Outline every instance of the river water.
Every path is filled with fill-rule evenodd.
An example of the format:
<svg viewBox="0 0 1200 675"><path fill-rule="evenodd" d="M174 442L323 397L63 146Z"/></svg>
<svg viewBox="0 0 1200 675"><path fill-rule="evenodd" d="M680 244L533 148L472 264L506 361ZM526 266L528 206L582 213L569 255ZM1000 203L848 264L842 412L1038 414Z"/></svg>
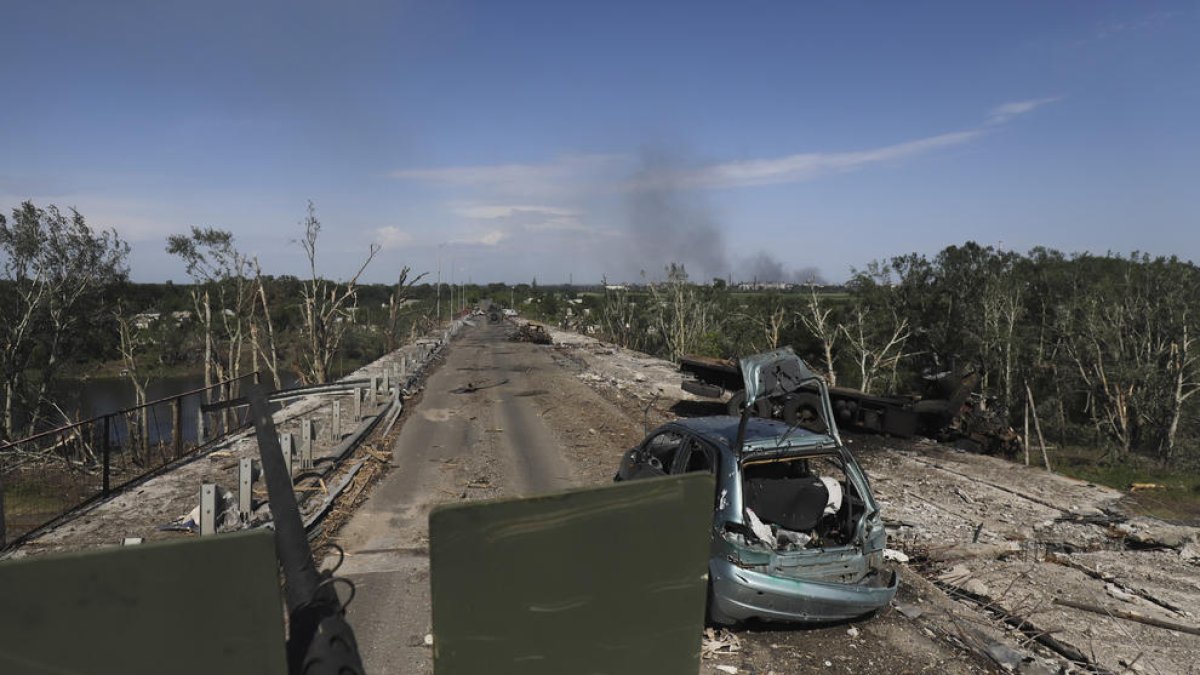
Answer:
<svg viewBox="0 0 1200 675"><path fill-rule="evenodd" d="M64 412L74 420L83 420L120 411L137 405L134 387L126 377L93 377L65 382L55 398ZM146 387L147 401L153 401L195 391L204 387L204 374L191 374L151 378ZM149 416L150 442L170 438L173 431L173 412L169 402L151 406ZM202 396L197 394L182 398L182 415L184 442L193 442L196 438L197 415ZM296 386L298 379L294 374L281 373L284 388ZM114 430L114 435L121 436L125 434Z"/></svg>

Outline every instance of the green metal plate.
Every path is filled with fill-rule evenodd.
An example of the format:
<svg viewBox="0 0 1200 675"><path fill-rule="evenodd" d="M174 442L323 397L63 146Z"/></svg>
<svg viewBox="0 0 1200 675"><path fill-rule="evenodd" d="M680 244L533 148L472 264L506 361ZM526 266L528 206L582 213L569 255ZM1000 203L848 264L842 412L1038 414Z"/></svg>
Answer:
<svg viewBox="0 0 1200 675"><path fill-rule="evenodd" d="M435 508L429 518L435 675L520 674L524 675L607 674L695 675L698 671L715 488L712 475L697 473L577 490L534 498L448 505Z"/></svg>
<svg viewBox="0 0 1200 675"><path fill-rule="evenodd" d="M174 542L163 542L60 555L26 558L0 563L0 674L82 673L93 674L162 673L185 674L243 673L286 674L282 601L272 532L262 530Z"/></svg>

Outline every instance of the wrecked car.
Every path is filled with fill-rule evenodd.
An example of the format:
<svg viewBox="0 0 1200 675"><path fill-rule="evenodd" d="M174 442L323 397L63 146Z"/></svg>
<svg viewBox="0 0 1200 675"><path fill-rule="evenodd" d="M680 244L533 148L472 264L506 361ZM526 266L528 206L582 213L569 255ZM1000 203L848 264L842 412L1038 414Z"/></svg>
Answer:
<svg viewBox="0 0 1200 675"><path fill-rule="evenodd" d="M741 360L749 401L814 384L819 392L824 433L776 420L753 417L748 410L741 417L719 416L680 419L651 431L641 444L625 453L615 480L630 480L696 471L712 471L717 477L709 576L708 619L715 624L731 624L750 619L792 622L825 622L851 619L887 606L897 590L897 575L884 564L885 529L867 478L839 437L825 386L789 348Z"/></svg>

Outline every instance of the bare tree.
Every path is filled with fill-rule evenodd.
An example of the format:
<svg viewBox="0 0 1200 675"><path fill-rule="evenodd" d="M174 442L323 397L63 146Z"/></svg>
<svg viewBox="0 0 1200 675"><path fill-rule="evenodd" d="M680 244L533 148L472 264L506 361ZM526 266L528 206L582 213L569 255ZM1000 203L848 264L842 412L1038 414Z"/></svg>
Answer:
<svg viewBox="0 0 1200 675"><path fill-rule="evenodd" d="M715 326L712 304L701 297L695 285L688 282L688 275L683 264L670 263L666 268L667 281L661 285L649 284L652 301L650 311L655 328L662 338L669 358L676 361L683 355L696 350L701 344L703 339Z"/></svg>
<svg viewBox="0 0 1200 675"><path fill-rule="evenodd" d="M783 333L795 320L794 315L788 311L781 297L776 294L771 294L766 299L763 307L747 312L741 312L737 314L738 319L753 324L762 335L765 350L773 350L779 347Z"/></svg>
<svg viewBox="0 0 1200 675"><path fill-rule="evenodd" d="M839 326L849 345L851 353L859 369L861 382L860 389L865 393L870 393L874 383L882 372L891 370L894 380L894 373L900 361L905 355L903 350L906 342L910 336L907 319L897 317L893 312L890 323L878 335L872 330L873 326L868 310L861 304L856 304L850 315L850 323Z"/></svg>
<svg viewBox="0 0 1200 675"><path fill-rule="evenodd" d="M273 322L261 268L257 258L253 258L253 263L257 293L262 312L260 316L262 327L259 327L259 322L251 321L251 338L255 357L254 370L258 370L258 359L260 355L265 365L271 374L275 388L282 389L282 381L280 376L278 352ZM265 330L265 344L259 333Z"/></svg>
<svg viewBox="0 0 1200 675"><path fill-rule="evenodd" d="M120 304L113 314L117 322L119 338L119 346L126 377L134 388L136 412L132 413L131 438L130 447L135 449L135 457L140 460L145 457L148 451L149 435L149 423L147 411L144 407L147 402L146 388L148 384L148 377L144 377L138 370L137 353L142 341L139 327L131 324Z"/></svg>
<svg viewBox="0 0 1200 675"><path fill-rule="evenodd" d="M308 351L304 356L304 375L306 380L315 383L324 383L329 381L332 362L338 351L354 314L357 300L356 284L361 275L381 248L376 244L371 244L366 258L352 277L344 283L329 282L318 275L316 261L318 239L322 226L316 216L314 204L309 200L306 217L302 222L305 236L299 241L309 263L310 279L302 285L303 315L302 330Z"/></svg>
<svg viewBox="0 0 1200 675"><path fill-rule="evenodd" d="M408 299L411 288L424 277L428 274L422 273L410 279L411 270L409 266L404 266L399 273L397 281L393 288L388 300L388 317L385 329L385 350L390 353L398 348L400 340L399 332L400 328L399 324L402 311Z"/></svg>
<svg viewBox="0 0 1200 675"><path fill-rule="evenodd" d="M235 398L240 391L236 380L240 377L257 301L257 289L249 277L255 265L250 258L236 249L231 232L212 228L192 227L190 236L173 235L168 238L167 252L183 259L188 274L196 284L191 292L194 310L204 334L205 346L204 371L206 388L220 381L235 380L221 392L226 399ZM229 422L228 411L224 411L227 427ZM209 400L215 395L210 390Z"/></svg>
<svg viewBox="0 0 1200 675"><path fill-rule="evenodd" d="M809 289L810 293L806 306L805 313L797 312L796 315L805 327L821 344L826 374L826 379L830 386L836 386L837 378L834 355L840 331L838 325L830 319L833 309L829 307L823 307L816 292L815 285L810 284Z"/></svg>

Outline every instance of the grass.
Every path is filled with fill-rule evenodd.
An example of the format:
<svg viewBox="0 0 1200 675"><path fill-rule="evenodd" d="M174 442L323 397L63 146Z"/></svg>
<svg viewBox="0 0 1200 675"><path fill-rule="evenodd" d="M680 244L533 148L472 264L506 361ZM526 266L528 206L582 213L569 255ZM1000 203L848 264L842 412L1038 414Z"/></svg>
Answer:
<svg viewBox="0 0 1200 675"><path fill-rule="evenodd" d="M1200 472L1163 468L1155 462L1136 456L1117 462L1107 460L1102 450L1082 446L1069 446L1051 451L1051 461L1056 471L1075 478L1114 488L1126 493L1124 504L1135 512L1169 521L1200 525ZM1137 483L1161 486L1153 489L1131 491L1131 486Z"/></svg>

